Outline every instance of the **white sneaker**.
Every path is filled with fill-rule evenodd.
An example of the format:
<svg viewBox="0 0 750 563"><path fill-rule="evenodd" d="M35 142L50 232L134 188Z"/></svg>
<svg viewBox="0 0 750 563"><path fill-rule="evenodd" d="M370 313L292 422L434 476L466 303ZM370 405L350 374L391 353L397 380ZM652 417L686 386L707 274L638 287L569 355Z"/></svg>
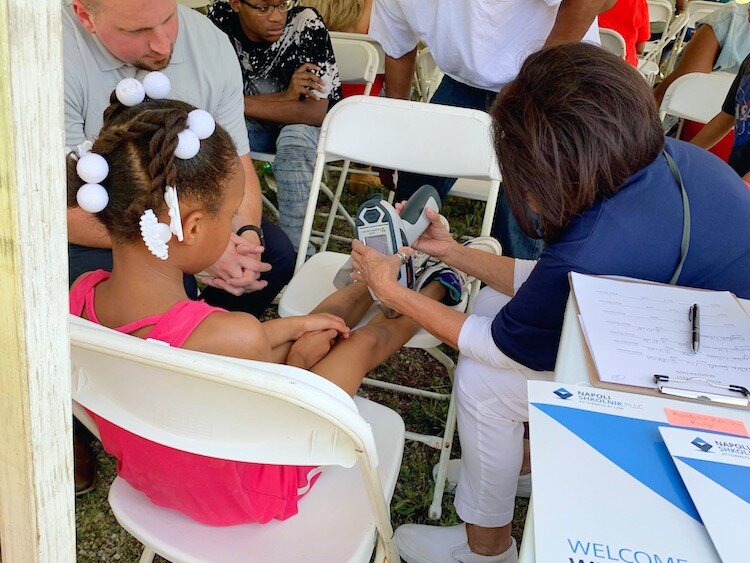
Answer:
<svg viewBox="0 0 750 563"><path fill-rule="evenodd" d="M469 239L462 245L468 247L469 247L493 254L502 255L502 247L500 242L495 238L488 236L480 236Z"/></svg>
<svg viewBox="0 0 750 563"><path fill-rule="evenodd" d="M448 461L446 468L446 475L445 492L450 493L455 493L460 475L461 463L461 459L452 459ZM516 497L530 498L531 494L531 473L524 475L519 475L518 479ZM432 467L433 480L437 479L438 464Z"/></svg>
<svg viewBox="0 0 750 563"><path fill-rule="evenodd" d="M436 526L409 524L405 524L396 529L394 537L401 559L407 563L518 563L518 553L515 539L512 538L511 545L503 554L492 556L484 556L473 553L468 546L465 524L444 527Z"/></svg>
<svg viewBox="0 0 750 563"><path fill-rule="evenodd" d="M500 242L495 238L487 236L479 236L466 241L463 246L479 250L499 256L502 255L502 247ZM469 275L468 279L468 283L472 283L477 279Z"/></svg>

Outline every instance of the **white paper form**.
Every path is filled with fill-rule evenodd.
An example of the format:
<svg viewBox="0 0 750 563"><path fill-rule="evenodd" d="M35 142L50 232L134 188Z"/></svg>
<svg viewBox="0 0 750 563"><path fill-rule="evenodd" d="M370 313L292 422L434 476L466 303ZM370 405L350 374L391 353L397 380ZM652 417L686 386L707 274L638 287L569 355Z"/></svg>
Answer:
<svg viewBox="0 0 750 563"><path fill-rule="evenodd" d="M655 284L633 280L624 281L571 273L572 286L579 309L584 333L601 381L650 388L654 388L653 375L659 374L677 378L702 378L716 384L750 386L750 319L734 296L728 292L716 292ZM689 307L697 303L700 309L700 349L696 354L692 350L692 324L689 318ZM689 390L727 395L732 393L711 387L701 382L681 382L668 384Z"/></svg>

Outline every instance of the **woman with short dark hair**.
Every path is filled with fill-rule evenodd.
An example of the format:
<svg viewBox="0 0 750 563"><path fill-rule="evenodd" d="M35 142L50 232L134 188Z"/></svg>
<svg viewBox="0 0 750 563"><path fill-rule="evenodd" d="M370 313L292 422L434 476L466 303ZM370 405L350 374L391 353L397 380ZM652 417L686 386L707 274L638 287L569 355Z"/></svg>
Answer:
<svg viewBox="0 0 750 563"><path fill-rule="evenodd" d="M469 317L423 297L395 282L399 258L385 257L356 241L353 246L355 278L368 284L382 303L411 318L461 353L454 378L462 456L455 506L467 526L437 527L406 524L395 532L400 553L407 562L479 561L516 562L516 548L510 534L517 485L524 460L524 423L528 418L527 379L552 378L569 290L568 272L623 276L730 292L750 299L750 192L733 170L713 155L681 141L664 139L651 90L636 70L620 59L591 44L568 44L547 48L527 58L517 78L500 93L492 109L495 146L502 168L506 197L516 218L527 233L544 239L547 246L537 262L490 255L455 243L434 213L429 229L413 246L486 283ZM685 222L689 219L689 249L686 254L681 249Z"/></svg>

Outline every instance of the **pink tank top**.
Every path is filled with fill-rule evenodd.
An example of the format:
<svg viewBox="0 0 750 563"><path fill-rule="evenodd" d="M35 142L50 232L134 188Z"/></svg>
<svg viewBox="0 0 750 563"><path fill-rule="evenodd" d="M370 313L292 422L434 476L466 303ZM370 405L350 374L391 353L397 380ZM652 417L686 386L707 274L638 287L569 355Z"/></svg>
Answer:
<svg viewBox="0 0 750 563"><path fill-rule="evenodd" d="M308 491L319 475L320 469L315 467L246 463L223 460L185 452L152 442L117 426L90 412L96 421L105 451L117 458L117 473L133 487L146 494L154 504L177 510L204 524L222 526L254 522L265 523L273 519L283 520L298 513L298 500ZM225 310L209 306L206 302L185 300L176 304L163 314L146 317L115 329L128 335L147 326L154 326L144 337L162 341L179 348L200 323L211 313ZM91 321L101 325L95 313L94 300L96 285L110 277L108 272L100 270L82 275L70 290L70 313L79 316L85 315Z"/></svg>

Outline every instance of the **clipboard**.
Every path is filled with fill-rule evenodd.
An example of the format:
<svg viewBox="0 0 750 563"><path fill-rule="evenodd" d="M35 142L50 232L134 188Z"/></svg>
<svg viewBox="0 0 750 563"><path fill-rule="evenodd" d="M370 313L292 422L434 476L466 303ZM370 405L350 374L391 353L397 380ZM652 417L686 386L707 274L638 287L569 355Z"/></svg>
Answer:
<svg viewBox="0 0 750 563"><path fill-rule="evenodd" d="M572 277L573 272L568 272L569 288L569 304L570 312L566 311L566 315L571 313L575 315L574 322L581 341L588 373L592 385L597 388L674 399L699 404L750 410L750 398L745 396L743 400L734 400L743 397L739 393L735 396L729 395L723 395L711 392L711 387L707 385L705 393L681 388L677 385L659 385L655 383L653 387L645 387L634 385L602 381L594 360L580 319L581 311L573 288ZM618 276L592 276L621 282L632 283L641 285L645 284L669 287L681 287L645 280L640 280ZM739 307L750 317L750 313L733 293L732 297ZM697 288L684 288L693 291L713 292L711 290ZM750 386L750 380L744 386Z"/></svg>

